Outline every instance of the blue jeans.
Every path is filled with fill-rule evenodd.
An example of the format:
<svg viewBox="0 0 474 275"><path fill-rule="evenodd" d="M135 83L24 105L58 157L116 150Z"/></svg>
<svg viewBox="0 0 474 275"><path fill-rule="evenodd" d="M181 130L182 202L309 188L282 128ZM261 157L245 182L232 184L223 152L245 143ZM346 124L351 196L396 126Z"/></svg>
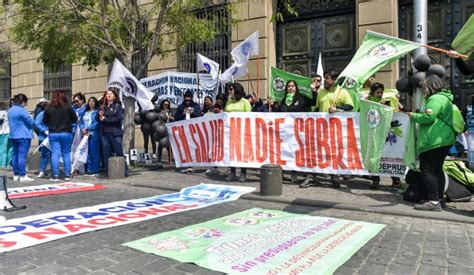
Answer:
<svg viewBox="0 0 474 275"><path fill-rule="evenodd" d="M86 162L87 168L87 173L90 174L99 174L101 156L100 155L100 145L101 141L99 138L95 138L91 135L88 140L88 151L87 164Z"/></svg>
<svg viewBox="0 0 474 275"><path fill-rule="evenodd" d="M26 174L26 163L27 157L31 142L31 139L11 139L11 141L13 145L13 150L12 163L13 171L15 176L25 176Z"/></svg>
<svg viewBox="0 0 474 275"><path fill-rule="evenodd" d="M122 141L122 136L120 136L106 133L101 135L101 141L103 153L103 159L105 163L105 167L107 171L108 168L108 158L115 155L116 156L124 156L123 152ZM128 167L126 164L126 175L128 175Z"/></svg>
<svg viewBox="0 0 474 275"><path fill-rule="evenodd" d="M65 177L69 177L71 173L71 149L73 137L72 133L68 132L63 132L59 133L50 133L49 136L52 152L52 158L51 162L53 177L59 177L59 163L60 155L62 156L64 164L64 171Z"/></svg>
<svg viewBox="0 0 474 275"><path fill-rule="evenodd" d="M43 146L40 149L41 154L40 159L39 171L42 172L44 172L47 166L50 161L51 157L51 151L47 148Z"/></svg>

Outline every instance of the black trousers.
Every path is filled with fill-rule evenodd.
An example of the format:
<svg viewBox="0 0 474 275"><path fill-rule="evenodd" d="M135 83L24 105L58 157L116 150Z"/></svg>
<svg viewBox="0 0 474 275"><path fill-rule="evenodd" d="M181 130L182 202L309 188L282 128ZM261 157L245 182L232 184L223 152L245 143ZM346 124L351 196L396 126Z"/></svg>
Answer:
<svg viewBox="0 0 474 275"><path fill-rule="evenodd" d="M236 167L231 167L231 173L236 174ZM246 174L247 169L245 168L241 168L241 172L242 174Z"/></svg>
<svg viewBox="0 0 474 275"><path fill-rule="evenodd" d="M452 146L445 146L437 148L421 153L419 157L420 161L420 165L421 175L427 191L428 199L432 201L437 201L443 198L445 183L445 179L442 167L445 159L449 151Z"/></svg>
<svg viewBox="0 0 474 275"><path fill-rule="evenodd" d="M145 153L148 153L148 145L149 141L151 141L152 149L152 153L155 154L156 154L156 142L155 142L151 133L149 133L141 132L143 133L144 141L144 148Z"/></svg>

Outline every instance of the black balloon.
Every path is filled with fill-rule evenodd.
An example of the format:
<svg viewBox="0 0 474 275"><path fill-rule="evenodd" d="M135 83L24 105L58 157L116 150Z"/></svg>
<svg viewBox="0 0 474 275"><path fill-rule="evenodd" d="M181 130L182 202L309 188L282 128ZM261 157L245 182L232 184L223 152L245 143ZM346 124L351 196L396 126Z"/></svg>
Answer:
<svg viewBox="0 0 474 275"><path fill-rule="evenodd" d="M429 56L425 54L419 54L414 60L414 64L415 68L419 71L427 71L431 64L431 61Z"/></svg>
<svg viewBox="0 0 474 275"><path fill-rule="evenodd" d="M159 145L164 148L169 146L170 143L169 140L168 136L164 136L166 137L162 137L159 141Z"/></svg>
<svg viewBox="0 0 474 275"><path fill-rule="evenodd" d="M137 124L142 124L143 122L143 121L139 113L136 113L134 116L134 123Z"/></svg>
<svg viewBox="0 0 474 275"><path fill-rule="evenodd" d="M141 127L140 126L142 132L145 133L150 133L152 129L151 124L147 122L146 122L142 124Z"/></svg>
<svg viewBox="0 0 474 275"><path fill-rule="evenodd" d="M159 112L158 117L161 121L165 123L168 122L168 116L164 113L160 113Z"/></svg>
<svg viewBox="0 0 474 275"><path fill-rule="evenodd" d="M152 103L154 103L158 100L159 96L159 95L155 93L151 100Z"/></svg>
<svg viewBox="0 0 474 275"><path fill-rule="evenodd" d="M157 114L155 112L151 111L147 113L146 116L146 121L150 123L153 123L157 118Z"/></svg>
<svg viewBox="0 0 474 275"><path fill-rule="evenodd" d="M159 126L163 124L160 120L155 120L151 125L151 127L153 130L157 128Z"/></svg>
<svg viewBox="0 0 474 275"><path fill-rule="evenodd" d="M162 125L160 125L155 128L154 127L155 133L156 133L161 137L163 137L167 135L167 130L166 126Z"/></svg>
<svg viewBox="0 0 474 275"><path fill-rule="evenodd" d="M410 84L411 82L412 87L416 87L420 88L424 79L425 79L426 73L421 71L418 71L412 75L410 79Z"/></svg>
<svg viewBox="0 0 474 275"><path fill-rule="evenodd" d="M156 113L160 112L160 105L156 104L154 104L154 110Z"/></svg>
<svg viewBox="0 0 474 275"><path fill-rule="evenodd" d="M139 113L143 121L144 120L146 119L146 116L149 111L150 110L141 110Z"/></svg>
<svg viewBox="0 0 474 275"><path fill-rule="evenodd" d="M396 83L396 89L401 93L407 93L411 91L413 89L410 83L410 77L406 76L403 76L399 78Z"/></svg>
<svg viewBox="0 0 474 275"><path fill-rule="evenodd" d="M442 65L438 64L432 64L428 69L427 73L430 74L434 74L441 78L444 78L446 74L446 70L445 69Z"/></svg>
<svg viewBox="0 0 474 275"><path fill-rule="evenodd" d="M153 135L153 139L155 142L159 142L159 141L162 137L155 132Z"/></svg>

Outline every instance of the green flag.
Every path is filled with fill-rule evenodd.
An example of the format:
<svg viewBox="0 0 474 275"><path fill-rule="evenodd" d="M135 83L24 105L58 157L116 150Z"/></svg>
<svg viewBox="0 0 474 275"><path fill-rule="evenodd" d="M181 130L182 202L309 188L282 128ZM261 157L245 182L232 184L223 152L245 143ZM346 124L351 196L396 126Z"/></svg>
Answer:
<svg viewBox="0 0 474 275"><path fill-rule="evenodd" d="M382 155L386 138L391 127L391 123L393 115L393 108L379 104L375 102L364 100L360 100L360 129L361 153L364 166L370 173L378 173L379 171L380 160Z"/></svg>
<svg viewBox="0 0 474 275"><path fill-rule="evenodd" d="M456 50L459 53L464 54L469 56L474 50L474 15L471 15L470 17L456 36L451 45L452 49Z"/></svg>
<svg viewBox="0 0 474 275"><path fill-rule="evenodd" d="M287 81L292 80L296 81L300 93L308 98L312 98L312 94L310 86L311 84L311 78L306 77L299 75L287 72L283 70L273 67L271 67L271 73L270 77L271 81L270 84L270 95L272 99L276 102L280 102L283 98L285 91Z"/></svg>
<svg viewBox="0 0 474 275"><path fill-rule="evenodd" d="M409 52L421 46L414 42L370 31L367 31L365 38L351 61L338 78L338 80L344 79L344 88L358 92L368 78L384 66L400 58ZM343 81L337 81L337 83L341 83Z"/></svg>

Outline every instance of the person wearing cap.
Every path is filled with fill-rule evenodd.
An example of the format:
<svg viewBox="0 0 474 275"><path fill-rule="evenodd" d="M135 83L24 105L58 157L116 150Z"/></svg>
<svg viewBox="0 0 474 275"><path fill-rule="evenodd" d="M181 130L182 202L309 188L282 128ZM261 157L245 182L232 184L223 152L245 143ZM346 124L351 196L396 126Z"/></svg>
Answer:
<svg viewBox="0 0 474 275"><path fill-rule="evenodd" d="M184 98L183 103L178 106L175 116L175 120L178 121L192 118L201 116L201 109L199 105L193 101L193 93L191 90L187 90L184 95Z"/></svg>
<svg viewBox="0 0 474 275"><path fill-rule="evenodd" d="M188 89L184 94L183 103L180 104L177 109L175 115L175 121L185 120L201 116L201 109L199 105L193 101L193 93L192 91ZM179 171L183 173L192 172L192 168L184 168Z"/></svg>

